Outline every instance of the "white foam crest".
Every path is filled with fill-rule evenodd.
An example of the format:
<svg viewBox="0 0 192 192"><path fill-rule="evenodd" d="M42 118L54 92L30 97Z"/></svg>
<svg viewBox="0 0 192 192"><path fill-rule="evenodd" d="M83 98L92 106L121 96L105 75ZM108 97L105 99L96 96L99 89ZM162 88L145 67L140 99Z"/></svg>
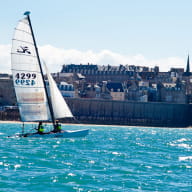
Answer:
<svg viewBox="0 0 192 192"><path fill-rule="evenodd" d="M179 157L179 161L181 161L192 160L192 156L182 156L184 157Z"/></svg>
<svg viewBox="0 0 192 192"><path fill-rule="evenodd" d="M185 138L180 138L182 139L178 139L177 142L181 142L186 141L188 140Z"/></svg>
<svg viewBox="0 0 192 192"><path fill-rule="evenodd" d="M72 176L70 177L77 176L73 173L69 173L68 176Z"/></svg>
<svg viewBox="0 0 192 192"><path fill-rule="evenodd" d="M15 164L17 165L14 165L15 170L16 169L21 167L21 165L19 164Z"/></svg>
<svg viewBox="0 0 192 192"><path fill-rule="evenodd" d="M191 149L192 147L191 145L183 143L178 144L174 143L170 143L169 145L172 146L176 147L174 146L182 148Z"/></svg>
<svg viewBox="0 0 192 192"><path fill-rule="evenodd" d="M180 147L181 147L189 149L192 147L188 144L187 144L182 143L177 145Z"/></svg>
<svg viewBox="0 0 192 192"><path fill-rule="evenodd" d="M95 161L94 160L90 160L89 163L90 164L95 164Z"/></svg>
<svg viewBox="0 0 192 192"><path fill-rule="evenodd" d="M112 152L113 155L120 155L121 153L116 152Z"/></svg>

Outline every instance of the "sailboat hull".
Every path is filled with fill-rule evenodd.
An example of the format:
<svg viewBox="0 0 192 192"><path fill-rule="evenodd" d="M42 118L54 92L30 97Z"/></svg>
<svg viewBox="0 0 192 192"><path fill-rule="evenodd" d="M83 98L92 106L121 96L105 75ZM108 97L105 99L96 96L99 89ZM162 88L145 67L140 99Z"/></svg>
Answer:
<svg viewBox="0 0 192 192"><path fill-rule="evenodd" d="M45 138L67 138L80 137L84 137L88 135L89 131L89 129L83 129L85 130L81 130L69 131L69 130L57 133L53 133L53 132L41 134L33 133L29 133L16 135L16 136L21 137L38 137L42 138L40 137Z"/></svg>

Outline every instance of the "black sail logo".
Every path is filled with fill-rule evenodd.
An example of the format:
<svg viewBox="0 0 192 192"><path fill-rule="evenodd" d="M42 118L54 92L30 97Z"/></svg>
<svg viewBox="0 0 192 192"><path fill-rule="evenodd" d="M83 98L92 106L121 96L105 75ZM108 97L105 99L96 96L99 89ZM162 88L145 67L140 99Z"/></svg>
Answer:
<svg viewBox="0 0 192 192"><path fill-rule="evenodd" d="M31 54L31 52L30 52L28 47L26 46L20 46L18 50L17 48L17 52L20 53L24 53Z"/></svg>

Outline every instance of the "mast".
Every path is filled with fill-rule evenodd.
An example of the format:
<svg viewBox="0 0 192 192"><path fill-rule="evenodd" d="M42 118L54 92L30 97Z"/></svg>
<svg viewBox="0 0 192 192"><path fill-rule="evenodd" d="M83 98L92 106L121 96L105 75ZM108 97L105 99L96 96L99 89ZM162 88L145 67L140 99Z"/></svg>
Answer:
<svg viewBox="0 0 192 192"><path fill-rule="evenodd" d="M38 62L40 69L41 75L42 77L45 90L46 97L48 102L48 105L50 110L51 118L53 125L54 128L55 126L55 121L54 114L51 102L48 96L48 92L45 81L43 74L43 72L41 64L39 55L37 46L33 31L31 22L30 18L29 14L30 16L30 12L28 11L27 11L23 14L26 15L28 20L31 31L34 44L35 49L37 56Z"/></svg>

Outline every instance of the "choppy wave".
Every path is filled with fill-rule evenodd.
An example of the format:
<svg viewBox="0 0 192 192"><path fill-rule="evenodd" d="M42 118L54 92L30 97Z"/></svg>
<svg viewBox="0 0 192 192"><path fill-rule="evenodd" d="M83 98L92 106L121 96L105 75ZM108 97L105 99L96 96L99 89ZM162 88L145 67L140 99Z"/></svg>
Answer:
<svg viewBox="0 0 192 192"><path fill-rule="evenodd" d="M134 127L102 126L90 126L90 134L84 138L63 139L59 138L55 139L30 138L8 138L6 137L20 131L20 124L1 124L0 145L1 145L0 156L0 191L4 192L31 191L39 192L48 191L60 191L69 192L73 191L78 192L80 191L93 192L103 191L108 192L115 191L120 192L124 191L128 192L159 191L191 191L192 171L192 129L141 128ZM84 129L83 126L66 125L66 129ZM29 123L26 128L31 129Z"/></svg>

